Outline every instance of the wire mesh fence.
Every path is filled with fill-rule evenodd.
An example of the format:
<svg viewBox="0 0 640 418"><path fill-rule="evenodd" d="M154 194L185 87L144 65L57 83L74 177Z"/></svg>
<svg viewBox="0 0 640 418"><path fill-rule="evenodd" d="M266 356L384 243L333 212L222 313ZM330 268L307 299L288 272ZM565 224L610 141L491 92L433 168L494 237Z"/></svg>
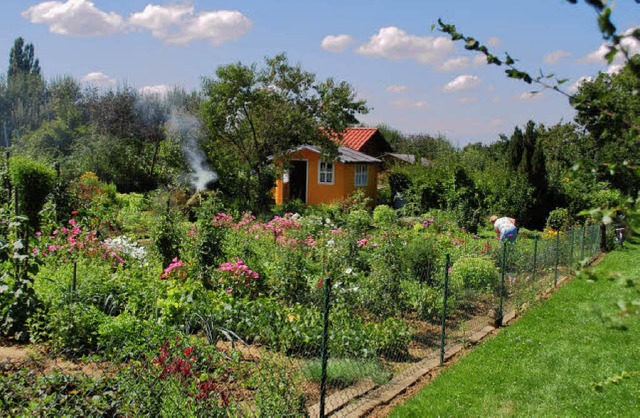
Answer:
<svg viewBox="0 0 640 418"><path fill-rule="evenodd" d="M146 281L150 267L134 257L136 245L92 240L91 231L74 224L53 234L35 250L58 254L59 259L43 263L35 287L47 297L26 322L35 346L7 345L0 349L0 415L72 416L359 416L378 400L388 398L396 390L447 359L540 298L581 263L599 254L601 227L593 225L546 236L520 236L515 244L500 244L457 234L448 223L428 219L410 224L406 233L394 233L379 225L376 236L348 232L359 220L347 219L344 230L319 217L299 221L289 216L262 223L248 217L232 221L215 213L211 231L185 223L182 259L175 258L163 266L160 281ZM237 258L207 271L203 247L216 240ZM437 235L423 232L438 227ZM441 251L444 242L453 252ZM75 252L83 238L82 253Z"/></svg>

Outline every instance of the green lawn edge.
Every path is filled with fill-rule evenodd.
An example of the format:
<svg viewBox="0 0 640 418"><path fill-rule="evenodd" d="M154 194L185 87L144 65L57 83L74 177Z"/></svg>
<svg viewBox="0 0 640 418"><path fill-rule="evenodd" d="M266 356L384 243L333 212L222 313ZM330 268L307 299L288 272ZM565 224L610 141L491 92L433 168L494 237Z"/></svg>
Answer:
<svg viewBox="0 0 640 418"><path fill-rule="evenodd" d="M624 320L629 330L623 331L606 327L596 311L599 307L607 313L617 313L617 301L625 297L638 299L638 289L621 286L618 280L599 280L594 282L581 278L577 278L564 285L544 303L534 307L515 323L504 329L494 338L485 342L455 364L443 371L436 379L413 398L393 410L389 417L418 417L441 416L463 417L494 416L603 416L640 417L640 375L615 384L607 384L601 392L594 389L594 385L624 372L640 371L640 315L628 317ZM624 248L608 254L594 270L636 280L640 275L640 244L626 244Z"/></svg>

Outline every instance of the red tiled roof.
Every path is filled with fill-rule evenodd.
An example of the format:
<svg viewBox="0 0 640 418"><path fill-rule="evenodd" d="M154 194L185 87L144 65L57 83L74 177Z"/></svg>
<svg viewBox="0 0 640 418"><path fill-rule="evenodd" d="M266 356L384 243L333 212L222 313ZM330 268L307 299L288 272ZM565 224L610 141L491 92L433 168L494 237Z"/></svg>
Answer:
<svg viewBox="0 0 640 418"><path fill-rule="evenodd" d="M353 127L351 128L347 128L342 135L342 139L337 141L341 144L354 150L359 151L367 142L378 130L377 128L357 127Z"/></svg>

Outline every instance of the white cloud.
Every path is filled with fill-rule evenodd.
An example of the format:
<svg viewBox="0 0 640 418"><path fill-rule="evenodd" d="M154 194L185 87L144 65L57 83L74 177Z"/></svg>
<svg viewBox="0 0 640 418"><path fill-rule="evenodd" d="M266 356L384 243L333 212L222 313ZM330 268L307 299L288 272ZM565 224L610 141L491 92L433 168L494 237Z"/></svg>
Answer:
<svg viewBox="0 0 640 418"><path fill-rule="evenodd" d="M125 22L122 16L112 12L110 13L104 12L95 7L93 2L86 0L69 0L65 3L58 1L47 1L33 6L22 12L22 16L27 19L32 23L39 23L49 25L50 32L61 35L76 36L78 37L108 35L124 30Z"/></svg>
<svg viewBox="0 0 640 418"><path fill-rule="evenodd" d="M544 58L544 62L548 64L555 64L564 58L565 58L571 55L568 51L561 50L557 50L547 54Z"/></svg>
<svg viewBox="0 0 640 418"><path fill-rule="evenodd" d="M500 45L501 45L502 41L497 37L493 36L487 40L487 45L492 47L496 47Z"/></svg>
<svg viewBox="0 0 640 418"><path fill-rule="evenodd" d="M479 98L477 97L463 97L456 100L461 104L466 104L475 103L479 101Z"/></svg>
<svg viewBox="0 0 640 418"><path fill-rule="evenodd" d="M415 109L422 109L428 107L428 103L424 101L418 101L406 99L395 100L390 102L390 105L397 108L406 109L414 108Z"/></svg>
<svg viewBox="0 0 640 418"><path fill-rule="evenodd" d="M469 90L474 88L478 86L481 82L480 77L473 75L460 75L453 80L446 84L443 88L443 92L457 92Z"/></svg>
<svg viewBox="0 0 640 418"><path fill-rule="evenodd" d="M589 82L593 80L593 76L582 76L574 83L570 86L567 88L568 93L573 94L577 93L578 90L582 83L587 82Z"/></svg>
<svg viewBox="0 0 640 418"><path fill-rule="evenodd" d="M577 63L586 64L601 64L606 61L605 56L609 50L603 43L598 49L579 59Z"/></svg>
<svg viewBox="0 0 640 418"><path fill-rule="evenodd" d="M150 86L145 86L139 89L138 91L143 95L151 95L151 96L155 95L163 97L172 89L172 87L168 85L154 85Z"/></svg>
<svg viewBox="0 0 640 418"><path fill-rule="evenodd" d="M403 92L408 90L408 86L404 85L389 85L386 89L387 92L394 93L398 93Z"/></svg>
<svg viewBox="0 0 640 418"><path fill-rule="evenodd" d="M324 38L321 43L321 47L326 50L332 52L342 52L353 42L353 38L349 35L345 34L339 35L329 35Z"/></svg>
<svg viewBox="0 0 640 418"><path fill-rule="evenodd" d="M171 5L167 6L147 5L143 11L131 15L129 21L132 26L150 30L153 36L169 44L185 44L197 40L206 40L215 46L219 46L225 42L236 39L246 34L252 28L252 22L240 12L230 10L208 11L195 14L193 7L186 5Z"/></svg>
<svg viewBox="0 0 640 418"><path fill-rule="evenodd" d="M171 29L180 28L182 20L188 15L193 15L194 8L188 5L175 5L163 6L148 4L142 12L133 13L129 19L129 23L133 26L150 30L154 37L162 39L168 37Z"/></svg>
<svg viewBox="0 0 640 418"><path fill-rule="evenodd" d="M403 30L392 26L382 28L365 43L358 47L356 52L363 55L386 58L393 60L413 60L423 64L430 64L439 62L454 50L453 42L447 38L443 37L422 36L410 35Z"/></svg>
<svg viewBox="0 0 640 418"><path fill-rule="evenodd" d="M217 46L227 41L239 38L248 32L252 26L252 21L238 11L226 10L195 12L194 8L188 3L163 6L159 5L149 4L140 12L134 12L127 19L116 13L103 11L97 8L94 3L88 0L67 0L66 2L56 1L43 2L25 10L21 15L33 23L47 24L52 33L63 35L83 37L107 35L117 33L124 33L132 30L148 30L155 37L169 44L185 44L197 40L206 40Z"/></svg>
<svg viewBox="0 0 640 418"><path fill-rule="evenodd" d="M469 58L465 57L456 57L447 60L441 64L438 68L438 70L445 72L459 71L465 68L469 65Z"/></svg>
<svg viewBox="0 0 640 418"><path fill-rule="evenodd" d="M517 97L521 100L539 99L543 97L543 93L541 92L534 92L528 91L530 92L524 92Z"/></svg>
<svg viewBox="0 0 640 418"><path fill-rule="evenodd" d="M81 76L81 81L96 87L103 88L107 88L113 86L117 83L116 79L109 76L101 72L91 72L82 77Z"/></svg>
<svg viewBox="0 0 640 418"><path fill-rule="evenodd" d="M485 55L483 53L482 55L478 55L474 56L472 63L474 67L485 65L487 65L487 59Z"/></svg>
<svg viewBox="0 0 640 418"><path fill-rule="evenodd" d="M628 51L629 57L640 53L640 41L631 36L633 32L637 28L630 28L623 32L621 41L620 41L622 48ZM606 56L609 51L607 44L601 44L598 49L579 59L577 63L586 64L601 64L606 63ZM620 65L623 61L623 55L619 50L614 59L613 65Z"/></svg>
<svg viewBox="0 0 640 418"><path fill-rule="evenodd" d="M605 72L606 73L612 75L617 73L625 66L622 64L610 64Z"/></svg>

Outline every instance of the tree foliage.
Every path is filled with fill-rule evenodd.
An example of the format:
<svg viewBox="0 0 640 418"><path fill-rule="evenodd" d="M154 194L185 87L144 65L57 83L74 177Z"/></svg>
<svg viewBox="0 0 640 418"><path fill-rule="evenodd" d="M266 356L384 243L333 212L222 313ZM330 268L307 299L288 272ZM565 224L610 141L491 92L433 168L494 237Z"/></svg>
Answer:
<svg viewBox="0 0 640 418"><path fill-rule="evenodd" d="M215 77L205 79L203 85L206 98L202 105L202 116L209 135L207 146L211 159L227 184L232 184L237 191L244 190L244 195L239 197L258 210L265 208L268 201L269 191L273 185L273 175L270 167L271 159L282 160L290 149L302 144L319 144L329 157L336 150L331 138L357 122L356 115L368 112L363 100L358 100L351 86L345 82L338 82L330 78L324 81L317 81L315 75L302 69L299 65L291 65L284 54L265 59L264 67L239 63L218 67ZM225 166L234 168L224 171Z"/></svg>

